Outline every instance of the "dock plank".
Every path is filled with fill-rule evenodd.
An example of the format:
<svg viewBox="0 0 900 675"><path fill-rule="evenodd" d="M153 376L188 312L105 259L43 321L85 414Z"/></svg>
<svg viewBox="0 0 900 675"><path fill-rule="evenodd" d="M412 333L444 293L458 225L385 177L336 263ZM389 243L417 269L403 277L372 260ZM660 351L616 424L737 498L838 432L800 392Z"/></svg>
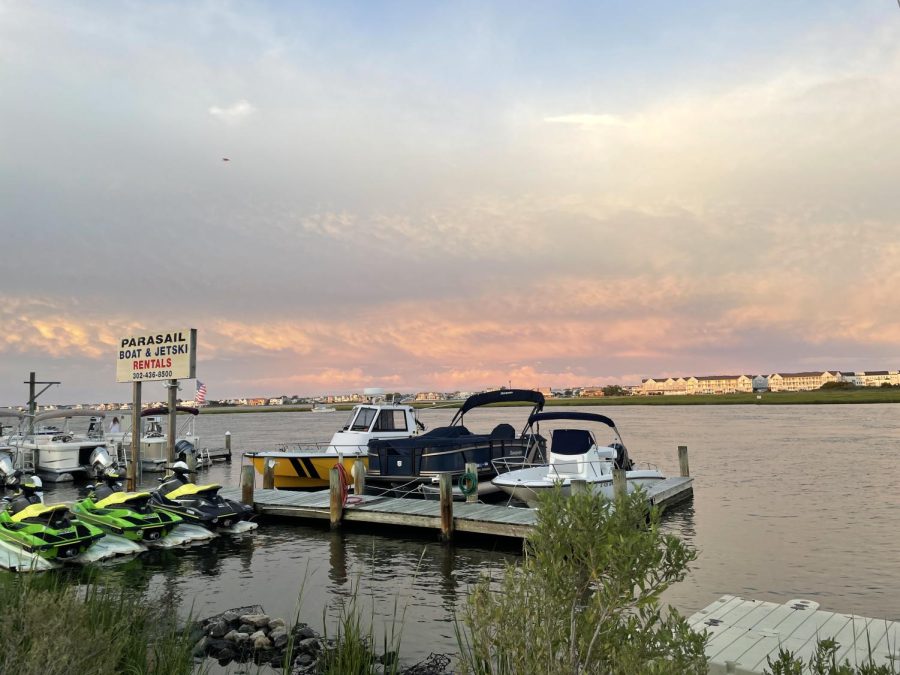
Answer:
<svg viewBox="0 0 900 675"><path fill-rule="evenodd" d="M440 501L434 500L388 497L383 495L353 495L343 509L342 519L349 522L362 522L440 530ZM537 511L533 509L481 503L453 503L454 529L463 532L517 538L526 538L537 522ZM308 492L272 489L255 489L253 496L254 511L261 515L321 520L330 518L330 499L328 490ZM675 477L662 481L648 492L648 500L660 506L682 500L692 493L692 478ZM241 500L241 489L228 487L220 491L223 497Z"/></svg>
<svg viewBox="0 0 900 675"><path fill-rule="evenodd" d="M898 657L898 645L895 638L900 635L900 623L820 610L816 602L805 600L790 600L782 604L744 599L728 594L689 618L688 622L696 630L707 630L710 635L706 648L710 674L733 673L749 675L764 672L769 657L775 658L782 647L807 661L814 651L818 641L827 638L835 639L841 646L838 655L840 662L846 659L853 663L862 663L871 655L875 662L886 664L895 663Z"/></svg>

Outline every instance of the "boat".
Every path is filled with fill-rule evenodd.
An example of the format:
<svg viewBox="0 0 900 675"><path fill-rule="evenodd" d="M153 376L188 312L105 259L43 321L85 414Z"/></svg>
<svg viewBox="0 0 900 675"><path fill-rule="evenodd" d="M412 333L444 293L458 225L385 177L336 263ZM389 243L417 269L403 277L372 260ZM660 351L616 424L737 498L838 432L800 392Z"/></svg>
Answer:
<svg viewBox="0 0 900 675"><path fill-rule="evenodd" d="M327 413L336 412L336 407L324 404L325 403L314 403L309 412L318 413Z"/></svg>
<svg viewBox="0 0 900 675"><path fill-rule="evenodd" d="M79 520L92 524L107 533L123 537L131 541L144 542L153 542L163 539L182 521L181 517L163 510L153 510L150 492L125 492L120 481L120 475L113 467L105 470L98 485L90 486L88 496L72 505L72 512Z"/></svg>
<svg viewBox="0 0 900 675"><path fill-rule="evenodd" d="M26 554L33 554L50 561L62 561L74 559L105 535L100 529L76 519L65 504L48 505L43 503L40 477L27 475L17 486L21 492L7 500L7 507L0 512L0 540L12 545ZM7 478L11 476L18 479L7 457L0 457L0 472L7 477L6 485L9 490L12 486Z"/></svg>
<svg viewBox="0 0 900 675"><path fill-rule="evenodd" d="M167 405L141 410L141 437L140 444L141 468L142 472L162 473L170 462L168 456L168 437L162 421L170 413ZM188 455L195 454L197 467L209 464L209 460L199 452L200 437L195 433L195 420L199 412L199 408L188 406L176 406L176 412L188 415L181 427L177 429L175 441L175 460L186 460ZM126 449L131 444L131 430L116 433L107 432L105 438L110 445L122 444Z"/></svg>
<svg viewBox="0 0 900 675"><path fill-rule="evenodd" d="M97 448L104 447L107 442L102 434L96 434L81 436L69 431L68 424L70 419L76 417L87 417L101 419L106 415L103 411L85 409L83 410L50 410L35 414L31 419L23 418L22 424L28 423L28 429L20 429L14 434L10 435L7 442L25 462L33 462L36 473L44 480L51 482L60 482L71 481L78 477L88 477L91 472L91 455ZM50 420L63 420L63 426L45 424Z"/></svg>
<svg viewBox="0 0 900 675"><path fill-rule="evenodd" d="M367 403L354 406L346 423L327 443L303 442L282 446L275 450L244 453L252 463L257 473L264 474L267 462L274 466L274 486L280 489L303 489L328 487L329 483L329 470L340 462L349 476L353 474L355 461L360 457L367 466L369 459L369 442L375 440L412 438L425 427L417 418L413 407L386 401L381 390L367 388L366 393L370 397Z"/></svg>
<svg viewBox="0 0 900 675"><path fill-rule="evenodd" d="M543 458L541 439L530 435L518 434L510 424L500 423L488 434L473 434L464 424L466 412L484 406L517 402L532 404L532 415L543 409L545 398L539 391L520 389L503 389L473 395L466 399L451 421L449 426L437 428L413 438L391 439L373 439L368 442L369 464L366 478L367 484L391 489L399 494L406 490L426 491L437 483L442 474L450 474L455 481L465 476L467 463L477 464L475 481L479 495L487 495L499 491L490 481L497 475L493 462L498 459L509 458L532 462Z"/></svg>
<svg viewBox="0 0 900 675"><path fill-rule="evenodd" d="M172 472L169 477L160 479L161 485L150 493L153 507L157 510L178 516L187 523L200 525L211 530L233 528L248 520L253 513L252 507L233 500L225 499L218 493L222 486L218 484L197 485L189 479L190 470L185 462L179 461L166 468ZM256 523L246 523L255 527Z"/></svg>
<svg viewBox="0 0 900 675"><path fill-rule="evenodd" d="M584 480L592 491L601 493L609 499L613 498L613 469L625 469L627 491L631 492L639 486L647 487L666 478L655 467L637 468L630 457L613 420L603 414L555 411L532 414L528 421L529 433L540 436L540 422L572 422L591 423L612 429L613 440L607 445L600 444L590 428L557 428L552 430L546 463L529 466L524 462L517 465L515 461L503 460L496 462L499 474L491 482L512 498L525 502L530 508L537 505L538 495L559 486L566 495L570 494L572 480Z"/></svg>

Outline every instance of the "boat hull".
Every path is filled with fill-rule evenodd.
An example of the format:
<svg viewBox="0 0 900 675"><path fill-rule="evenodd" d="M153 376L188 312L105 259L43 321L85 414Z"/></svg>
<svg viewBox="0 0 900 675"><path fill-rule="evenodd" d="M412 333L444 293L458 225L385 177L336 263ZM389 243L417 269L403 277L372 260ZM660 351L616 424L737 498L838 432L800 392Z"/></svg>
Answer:
<svg viewBox="0 0 900 675"><path fill-rule="evenodd" d="M364 466L368 467L368 457L364 455L339 455L326 453L274 452L261 452L244 455L252 461L255 470L259 475L264 475L266 462L274 460L274 486L279 489L307 489L329 487L329 470L341 461L348 476L352 475L353 467L357 458L363 459Z"/></svg>
<svg viewBox="0 0 900 675"><path fill-rule="evenodd" d="M537 506L539 495L549 491L559 485L563 495L567 497L571 494L571 477L552 479L548 477L547 466L522 469L502 474L493 480L493 484L512 498L525 502L530 508ZM639 487L647 488L665 479L665 476L654 470L635 470L626 472L626 489L630 493ZM608 499L614 499L612 475L605 475L598 478L586 479L585 481L592 492L602 494ZM578 475L575 479L585 479Z"/></svg>

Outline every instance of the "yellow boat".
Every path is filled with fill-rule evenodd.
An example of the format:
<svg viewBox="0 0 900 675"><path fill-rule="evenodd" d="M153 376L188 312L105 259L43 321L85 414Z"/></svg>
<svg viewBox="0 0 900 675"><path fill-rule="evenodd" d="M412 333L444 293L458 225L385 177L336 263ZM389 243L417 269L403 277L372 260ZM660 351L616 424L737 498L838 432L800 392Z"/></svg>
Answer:
<svg viewBox="0 0 900 675"><path fill-rule="evenodd" d="M266 462L273 462L275 487L281 489L296 489L323 488L329 486L329 472L339 461L343 464L348 476L352 475L353 467L358 455L349 456L318 452L302 452L285 450L272 452L246 453L247 457L251 460L257 473L264 474ZM364 465L368 467L368 456L362 455Z"/></svg>
<svg viewBox="0 0 900 675"><path fill-rule="evenodd" d="M329 443L301 443L271 451L248 452L243 455L252 462L257 473L263 476L267 462L274 462L274 487L281 489L304 489L329 487L329 472L339 461L343 464L348 476L352 476L353 466L357 458L361 458L368 469L368 441L374 439L395 439L408 438L416 435L425 427L416 419L415 409L410 406L375 400L368 403L355 406L346 425L334 434Z"/></svg>

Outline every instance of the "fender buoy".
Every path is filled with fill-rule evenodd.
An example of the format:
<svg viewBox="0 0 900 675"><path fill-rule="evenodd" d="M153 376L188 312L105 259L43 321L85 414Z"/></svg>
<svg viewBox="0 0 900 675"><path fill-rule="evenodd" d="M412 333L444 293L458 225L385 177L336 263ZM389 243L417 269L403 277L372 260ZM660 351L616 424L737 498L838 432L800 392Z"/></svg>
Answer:
<svg viewBox="0 0 900 675"><path fill-rule="evenodd" d="M477 493L478 487L478 478L476 474L470 472L466 472L460 476L458 483L460 490L466 497Z"/></svg>

